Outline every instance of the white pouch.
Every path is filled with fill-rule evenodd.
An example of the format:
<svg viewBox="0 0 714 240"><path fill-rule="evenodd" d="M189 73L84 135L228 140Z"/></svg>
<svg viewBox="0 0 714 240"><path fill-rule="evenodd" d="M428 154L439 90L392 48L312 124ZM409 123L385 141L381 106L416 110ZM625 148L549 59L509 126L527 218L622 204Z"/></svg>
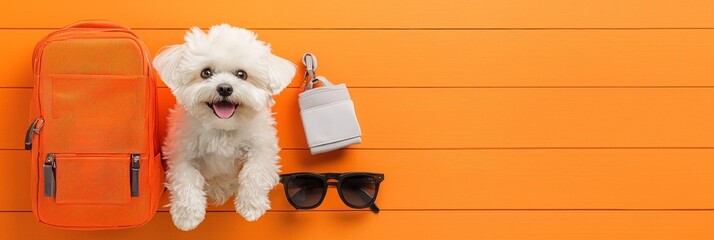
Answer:
<svg viewBox="0 0 714 240"><path fill-rule="evenodd" d="M304 91L300 93L298 99L302 121L306 136L308 145L313 155L339 149L354 144L361 143L361 130L355 114L354 105L345 84L334 85L324 77L313 75L317 65L316 58L310 53L306 53L303 58L303 62L307 68L305 76L305 80L311 79L304 83ZM324 86L314 87L316 82L321 82Z"/></svg>

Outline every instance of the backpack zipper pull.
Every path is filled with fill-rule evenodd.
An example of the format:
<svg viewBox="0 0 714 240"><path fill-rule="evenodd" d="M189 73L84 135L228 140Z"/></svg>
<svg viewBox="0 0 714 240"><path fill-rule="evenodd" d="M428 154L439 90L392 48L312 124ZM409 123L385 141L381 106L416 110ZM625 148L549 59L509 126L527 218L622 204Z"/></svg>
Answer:
<svg viewBox="0 0 714 240"><path fill-rule="evenodd" d="M26 133L25 141L24 142L25 146L25 150L30 150L32 149L33 137L33 133L38 135L40 131L44 124L44 120L40 117L37 117L29 127Z"/></svg>
<svg viewBox="0 0 714 240"><path fill-rule="evenodd" d="M131 196L132 197L138 197L139 195L139 180L140 158L140 154L131 154L130 180Z"/></svg>
<svg viewBox="0 0 714 240"><path fill-rule="evenodd" d="M53 153L48 153L44 163L44 195L47 197L54 197L56 193L55 172L56 167L55 154Z"/></svg>

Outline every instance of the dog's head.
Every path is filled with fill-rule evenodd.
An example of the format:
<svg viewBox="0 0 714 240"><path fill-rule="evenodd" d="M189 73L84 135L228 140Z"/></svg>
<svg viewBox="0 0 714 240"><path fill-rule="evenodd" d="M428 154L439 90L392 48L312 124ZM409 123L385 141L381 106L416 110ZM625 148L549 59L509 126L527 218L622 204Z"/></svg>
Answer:
<svg viewBox="0 0 714 240"><path fill-rule="evenodd" d="M290 62L271 53L270 45L257 39L257 35L251 31L224 24L211 27L207 33L198 28L192 28L184 37L185 43L166 47L155 57L153 64L162 79L176 97L178 103L184 107L188 113L214 128L230 130L239 127L242 122L248 121L260 111L272 104L272 96L282 91L291 81L296 71L295 66Z"/></svg>

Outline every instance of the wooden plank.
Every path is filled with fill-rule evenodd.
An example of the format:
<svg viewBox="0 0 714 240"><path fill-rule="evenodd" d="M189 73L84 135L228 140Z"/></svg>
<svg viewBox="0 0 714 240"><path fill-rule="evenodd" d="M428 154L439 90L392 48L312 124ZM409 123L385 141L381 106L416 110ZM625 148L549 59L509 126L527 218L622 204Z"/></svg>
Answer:
<svg viewBox="0 0 714 240"><path fill-rule="evenodd" d="M314 156L303 150L283 150L281 154L284 173L308 171L313 172L337 172L360 171L384 172L386 178L381 187L377 203L383 210L403 210L422 209L443 210L468 209L714 209L714 164L711 160L714 155L714 149L614 150L578 150L349 150ZM29 152L20 150L0 151L0 162L4 167L0 169L0 196L13 196L0 199L0 211L30 211ZM293 211L285 198L282 185L278 185L271 193L272 211ZM335 189L330 189L324 203L316 210L351 210L340 201ZM233 203L229 202L223 206L211 207L211 210L234 211ZM166 193L162 205L168 204Z"/></svg>
<svg viewBox="0 0 714 240"><path fill-rule="evenodd" d="M444 2L423 0L413 1L402 0L396 1L313 1L309 2L293 1L238 1L218 0L201 2L202 9L193 1L151 2L132 0L107 3L85 0L74 0L58 2L34 1L6 2L0 12L0 28L35 28L60 27L80 19L95 19L99 17L124 23L132 27L147 28L184 28L195 25L202 26L223 22L240 24L253 28L601 28L624 27L634 28L653 27L712 27L714 22L711 13L714 9L714 2L703 0L664 1L649 2L644 6L641 1L630 0L622 1L609 0L599 1L572 1L546 0L537 2L510 0L473 1L461 0ZM83 6L73 8L66 6Z"/></svg>
<svg viewBox="0 0 714 240"><path fill-rule="evenodd" d="M714 88L621 88L607 89L499 88L433 89L359 88L350 90L363 134L363 142L351 148L386 149L403 148L416 149L451 148L572 148L707 147L714 147L714 112L710 111L714 106ZM304 148L306 144L298 110L296 89L289 89L277 97L275 109L280 146L284 148ZM167 89L161 89L160 115L164 116L163 110L174 104L166 105L173 99ZM165 129L163 116L160 121L160 129Z"/></svg>
<svg viewBox="0 0 714 240"><path fill-rule="evenodd" d="M30 173L30 151L20 150L0 150L0 163L9 166L5 169L1 170L2 174L0 174L0 196L8 196L6 197L0 198L0 210L5 211L30 211L31 209L30 180L31 182Z"/></svg>
<svg viewBox="0 0 714 240"><path fill-rule="evenodd" d="M635 212L619 211L455 211L440 212L426 211L382 212L376 215L366 212L327 212L307 211L298 213L288 212L277 212L269 213L256 222L248 223L237 214L228 212L209 213L203 223L194 231L182 232L174 227L168 213L162 212L146 225L139 228L108 231L72 231L49 228L36 223L31 212L0 213L0 235L5 239L107 239L224 239L228 238L251 239L471 239L612 239L652 239L710 239L714 237L711 227L714 217L714 211L639 211Z"/></svg>
<svg viewBox="0 0 714 240"><path fill-rule="evenodd" d="M302 54L309 51L320 57L318 73L336 82L345 82L351 87L440 87L605 86L714 86L714 70L709 64L714 55L714 30L643 30L639 31L595 30L524 31L520 30L484 31L391 31L370 30L348 31L310 30L258 30L260 38L271 43L276 53L292 61L302 68L301 59ZM6 76L0 83L0 87L32 87L31 56L35 43L51 30L0 30L0 41L7 43L0 46L0 71ZM137 33L145 40L154 54L163 46L182 42L184 30L141 30ZM291 86L298 86L303 73L301 69Z"/></svg>
<svg viewBox="0 0 714 240"><path fill-rule="evenodd" d="M3 135L0 139L0 149L24 149L24 140L26 132L30 124L30 102L32 93L32 89L0 89L0 117L0 131Z"/></svg>
<svg viewBox="0 0 714 240"><path fill-rule="evenodd" d="M631 148L714 147L714 114L710 109L714 108L714 88L604 88L587 89L533 88L476 88L454 89L404 88L357 88L351 90L357 113L363 133L363 143L351 148L384 149L490 148ZM0 132L7 134L0 141L0 149L22 149L25 131L29 123L27 111L31 89L0 89L0 109L5 115L0 116ZM281 147L291 149L305 149L306 145L297 105L297 90L292 88L279 95L275 109ZM174 105L174 99L167 88L159 89L160 129L164 132L168 108Z"/></svg>

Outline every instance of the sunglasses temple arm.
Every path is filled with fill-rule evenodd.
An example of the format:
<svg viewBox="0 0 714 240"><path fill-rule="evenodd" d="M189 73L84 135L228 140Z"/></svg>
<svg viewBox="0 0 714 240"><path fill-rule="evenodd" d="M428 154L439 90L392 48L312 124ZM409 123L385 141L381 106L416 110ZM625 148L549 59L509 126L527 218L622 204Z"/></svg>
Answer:
<svg viewBox="0 0 714 240"><path fill-rule="evenodd" d="M372 203L369 207L371 211L375 213L379 213L380 209L376 206L377 205L373 203L373 205Z"/></svg>

